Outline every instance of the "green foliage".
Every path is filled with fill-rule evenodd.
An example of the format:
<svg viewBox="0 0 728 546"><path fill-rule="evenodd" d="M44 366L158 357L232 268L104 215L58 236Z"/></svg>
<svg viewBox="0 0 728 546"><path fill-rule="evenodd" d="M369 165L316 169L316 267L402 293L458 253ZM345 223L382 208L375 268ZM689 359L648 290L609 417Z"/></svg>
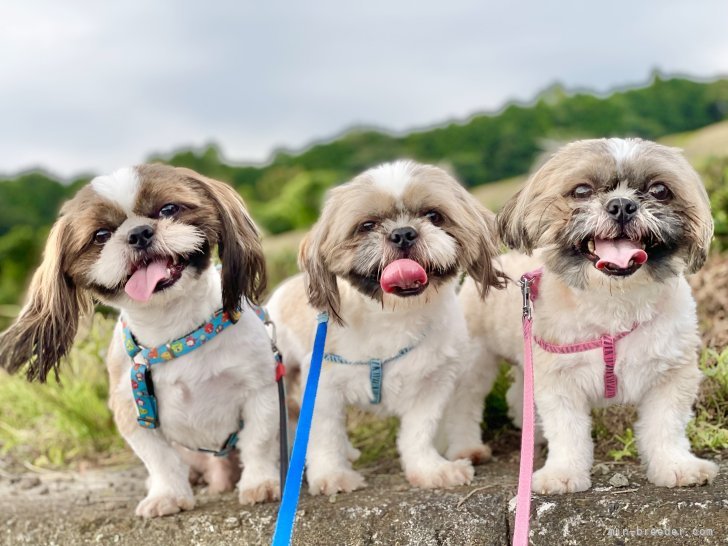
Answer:
<svg viewBox="0 0 728 546"><path fill-rule="evenodd" d="M654 139L672 133L692 130L726 118L728 114L728 80L703 83L678 78L662 79L658 75L648 86L614 93L604 98L585 93L570 94L557 85L543 92L532 105L512 104L496 115L477 115L462 123L453 123L400 136L373 130L353 130L334 140L315 145L299 153L278 151L268 165L236 165L224 159L214 142L200 149L186 149L170 155L154 155L150 159L190 168L233 185L245 199L256 221L269 233L279 233L308 227L315 221L324 190L380 162L404 157L450 166L467 186L473 186L522 174L528 171L546 142L593 136L630 135ZM17 277L24 277L38 258L42 232L55 218L62 203L91 177L82 177L66 185L47 173L35 172L0 181L0 248L20 249L19 237L28 241L27 254L15 267L0 269L0 304L17 303L23 284ZM30 227L31 231L7 235L14 227ZM724 214L718 218L720 229L725 230L727 222Z"/></svg>
<svg viewBox="0 0 728 546"><path fill-rule="evenodd" d="M706 378L701 388L701 394L695 409L695 417L688 426L688 433L692 446L697 450L708 450L717 451L728 448L728 347L721 352L710 349L704 351L701 358L700 366Z"/></svg>
<svg viewBox="0 0 728 546"><path fill-rule="evenodd" d="M624 459L634 459L638 456L636 442L632 428L626 428L624 435L618 435L614 438L622 445L620 449L609 451L608 455L616 461L620 461Z"/></svg>
<svg viewBox="0 0 728 546"><path fill-rule="evenodd" d="M715 223L715 244L719 250L724 250L728 249L728 157L711 158L701 170L705 184L710 196L713 215Z"/></svg>
<svg viewBox="0 0 728 546"><path fill-rule="evenodd" d="M28 383L22 374L15 376L0 375L0 399L4 402L0 406L0 453L10 453L18 459L28 460L42 466L61 466L73 460L105 457L124 446L122 440L116 433L110 411L107 406L108 392L107 374L103 362L115 321L96 314L88 333L76 343L63 367L63 383L59 384L52 380L47 384Z"/></svg>

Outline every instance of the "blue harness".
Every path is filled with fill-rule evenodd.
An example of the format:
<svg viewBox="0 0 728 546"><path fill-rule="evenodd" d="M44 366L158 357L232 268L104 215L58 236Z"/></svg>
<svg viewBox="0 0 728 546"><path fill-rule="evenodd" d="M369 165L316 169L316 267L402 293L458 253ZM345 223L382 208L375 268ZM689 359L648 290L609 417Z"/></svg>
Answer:
<svg viewBox="0 0 728 546"><path fill-rule="evenodd" d="M237 307L231 314L220 309L199 327L188 334L163 345L147 348L138 343L127 324L122 320L125 349L134 362L130 370L131 386L137 411L137 423L144 428L155 429L159 427L158 403L155 394L151 371L153 365L167 362L191 352L213 339L224 330L238 321L241 315L241 308ZM211 453L219 457L226 456L237 444L239 431L244 425L240 420L239 428L228 436L221 448L217 450L200 448L199 451ZM285 394L282 390L282 379L285 374L281 353L277 350L274 338L271 343L276 366L276 380L279 385L279 394L285 403ZM272 324L266 310L260 306L250 305L258 317L267 325ZM285 441L282 435L281 442ZM281 419L285 419L282 413Z"/></svg>
<svg viewBox="0 0 728 546"><path fill-rule="evenodd" d="M383 374L383 366L404 356L414 349L419 343L418 341L416 344L403 348L394 356L384 359L374 359L359 361L351 361L344 358L339 355L331 353L325 353L322 358L327 361L339 364L352 365L368 365L370 369L370 382L373 394L371 401L372 404L379 404L381 401L381 394Z"/></svg>

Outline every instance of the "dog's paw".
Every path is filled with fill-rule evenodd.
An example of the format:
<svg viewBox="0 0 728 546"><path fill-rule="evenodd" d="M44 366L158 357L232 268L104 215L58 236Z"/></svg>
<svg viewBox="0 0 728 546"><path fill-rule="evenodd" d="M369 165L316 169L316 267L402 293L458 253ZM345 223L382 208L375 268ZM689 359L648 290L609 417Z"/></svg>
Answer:
<svg viewBox="0 0 728 546"><path fill-rule="evenodd" d="M431 467L420 468L407 472L406 476L408 480L413 486L425 489L438 488L448 488L470 484L474 476L474 470L470 461L466 459L461 459L454 461L444 461Z"/></svg>
<svg viewBox="0 0 728 546"><path fill-rule="evenodd" d="M452 450L448 450L447 458L452 461L460 459L468 459L475 465L482 464L490 460L492 455L490 447L486 443L463 448L457 448Z"/></svg>
<svg viewBox="0 0 728 546"><path fill-rule="evenodd" d="M280 483L278 479L270 479L255 484L245 485L241 485L239 493L239 502L244 505L252 505L257 503L270 502L279 500L281 496L280 487Z"/></svg>
<svg viewBox="0 0 728 546"><path fill-rule="evenodd" d="M165 495L150 494L138 504L135 511L136 515L146 518L152 518L175 514L183 510L190 510L194 508L195 502L193 496L177 496L169 494Z"/></svg>
<svg viewBox="0 0 728 546"><path fill-rule="evenodd" d="M328 496L341 492L346 493L365 487L366 483L364 477L359 473L350 469L345 469L332 472L316 477L308 476L309 488L310 495L316 495L320 494Z"/></svg>
<svg viewBox="0 0 728 546"><path fill-rule="evenodd" d="M657 486L668 487L676 487L696 485L702 485L707 483L711 483L718 473L718 467L715 463L689 455L691 456L675 460L655 461L647 468L647 476L649 481Z"/></svg>
<svg viewBox="0 0 728 546"><path fill-rule="evenodd" d="M532 474L532 492L539 494L561 494L585 491L591 487L591 480L589 474L566 468L551 468L546 466Z"/></svg>

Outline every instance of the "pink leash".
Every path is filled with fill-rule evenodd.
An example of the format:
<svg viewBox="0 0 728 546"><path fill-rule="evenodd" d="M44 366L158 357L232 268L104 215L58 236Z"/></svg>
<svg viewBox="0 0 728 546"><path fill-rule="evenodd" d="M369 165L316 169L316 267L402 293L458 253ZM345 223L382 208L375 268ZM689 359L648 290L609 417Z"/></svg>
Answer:
<svg viewBox="0 0 728 546"><path fill-rule="evenodd" d="M533 470L535 423L533 373L533 340L545 351L560 354L567 354L588 351L601 347L605 364L604 381L604 397L609 398L616 396L618 384L614 368L616 361L616 342L625 337L637 328L638 323L634 324L630 330L614 335L604 334L600 338L584 342L563 345L550 343L532 335L532 308L531 303L537 300L540 280L543 274L543 267L521 276L520 284L523 300L523 312L522 319L524 343L524 360L523 415L520 462L513 546L527 546L529 542L531 487L531 481Z"/></svg>

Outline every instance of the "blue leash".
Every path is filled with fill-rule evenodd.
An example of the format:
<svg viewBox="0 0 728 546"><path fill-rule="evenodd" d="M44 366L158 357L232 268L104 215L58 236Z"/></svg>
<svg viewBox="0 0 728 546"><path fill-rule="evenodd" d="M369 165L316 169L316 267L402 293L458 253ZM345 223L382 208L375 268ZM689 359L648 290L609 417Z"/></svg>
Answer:
<svg viewBox="0 0 728 546"><path fill-rule="evenodd" d="M319 314L317 318L317 327L310 367L304 393L287 476L279 509L272 545L277 546L286 546L290 545L300 493L311 426L316 396L324 353L324 349L327 331L328 314L324 312Z"/></svg>

